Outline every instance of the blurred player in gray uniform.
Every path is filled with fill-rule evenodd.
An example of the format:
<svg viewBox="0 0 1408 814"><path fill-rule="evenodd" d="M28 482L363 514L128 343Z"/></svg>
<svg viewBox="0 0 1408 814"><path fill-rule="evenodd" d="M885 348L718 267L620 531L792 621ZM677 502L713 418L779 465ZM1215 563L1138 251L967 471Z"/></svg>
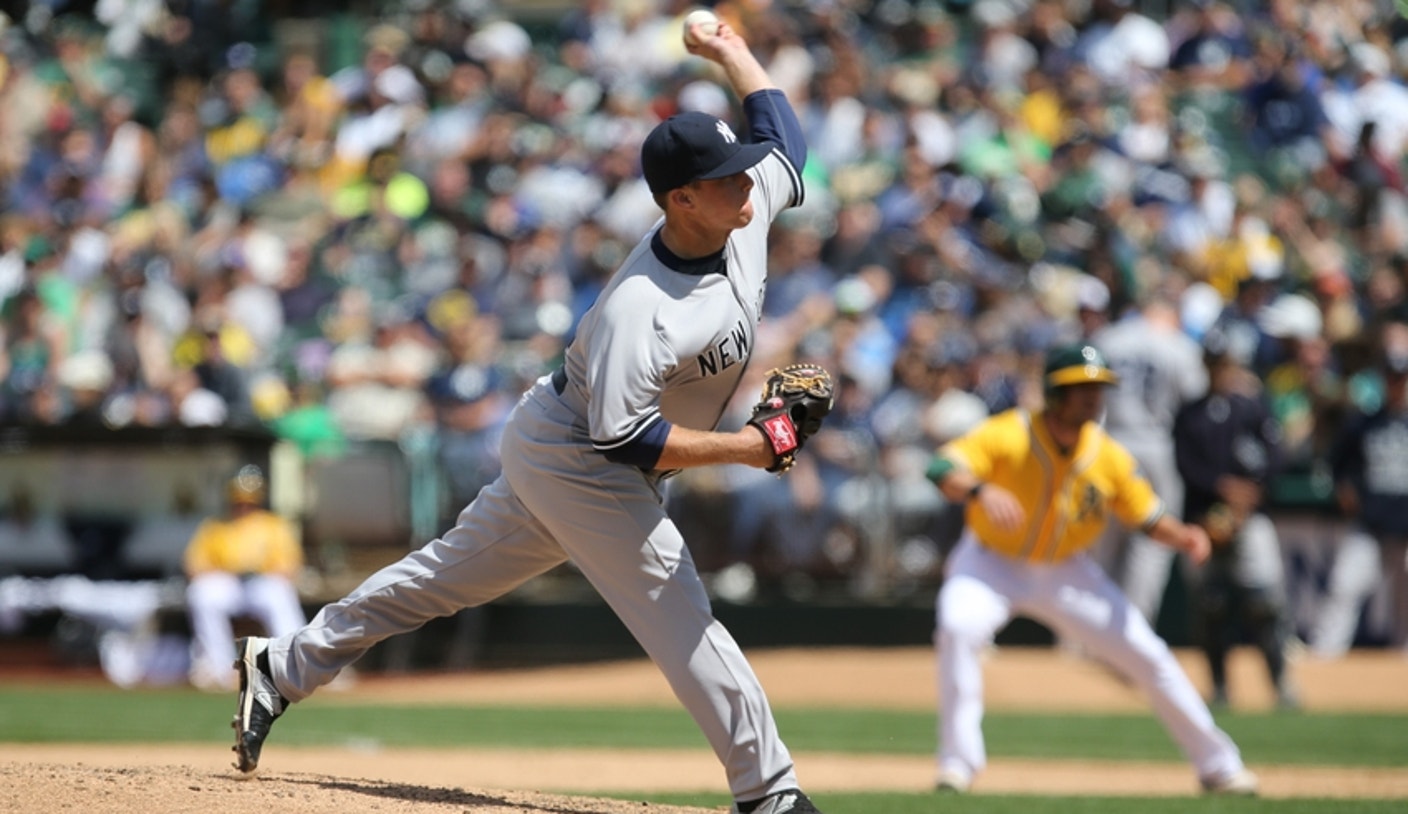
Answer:
<svg viewBox="0 0 1408 814"><path fill-rule="evenodd" d="M533 577L570 560L581 570L661 670L722 761L737 812L806 814L818 811L802 793L763 690L736 642L715 618L686 543L665 510L663 479L681 468L734 463L766 468L775 464L774 448L752 424L736 432L714 431L754 351L765 285L769 225L785 209L802 203L805 147L795 113L737 32L723 24L688 50L718 64L741 102L748 128L741 138L723 121L704 113L682 113L656 126L641 147L643 174L664 214L623 263L582 321L561 369L537 381L516 405L502 435L502 476L484 488L445 535L373 575L346 597L323 608L309 624L289 636L241 641L241 689L235 724L238 769L253 771L271 724L290 703L303 700L382 639L503 595Z"/></svg>
<svg viewBox="0 0 1408 814"><path fill-rule="evenodd" d="M1185 490L1177 469L1171 434L1175 416L1182 405L1202 395L1208 384L1199 344L1182 332L1176 307L1155 293L1146 300L1138 311L1097 331L1090 341L1104 353L1120 382L1107 393L1105 427L1111 436L1126 447L1169 510L1180 515ZM1097 558L1151 624L1155 625L1175 552L1138 531L1127 531L1113 524L1097 548Z"/></svg>

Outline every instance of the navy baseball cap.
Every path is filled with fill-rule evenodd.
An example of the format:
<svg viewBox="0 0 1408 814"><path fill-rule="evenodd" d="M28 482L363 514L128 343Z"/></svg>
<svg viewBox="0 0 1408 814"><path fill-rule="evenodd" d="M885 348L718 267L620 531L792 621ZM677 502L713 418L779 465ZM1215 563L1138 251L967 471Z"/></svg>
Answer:
<svg viewBox="0 0 1408 814"><path fill-rule="evenodd" d="M772 151L773 145L767 142L752 144L741 143L728 124L716 117L702 112L690 111L675 115L656 126L646 138L641 149L642 170L651 192L657 194L670 191L696 180L718 179L743 172L756 164Z"/></svg>

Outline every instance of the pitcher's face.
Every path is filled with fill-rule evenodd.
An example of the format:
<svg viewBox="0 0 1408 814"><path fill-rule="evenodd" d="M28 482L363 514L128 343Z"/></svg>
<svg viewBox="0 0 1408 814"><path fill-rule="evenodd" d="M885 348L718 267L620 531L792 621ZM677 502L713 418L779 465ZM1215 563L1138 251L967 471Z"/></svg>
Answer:
<svg viewBox="0 0 1408 814"><path fill-rule="evenodd" d="M702 226L718 229L737 229L748 225L752 220L754 213L750 195L755 182L746 171L722 178L696 181L687 186L697 200L695 211Z"/></svg>

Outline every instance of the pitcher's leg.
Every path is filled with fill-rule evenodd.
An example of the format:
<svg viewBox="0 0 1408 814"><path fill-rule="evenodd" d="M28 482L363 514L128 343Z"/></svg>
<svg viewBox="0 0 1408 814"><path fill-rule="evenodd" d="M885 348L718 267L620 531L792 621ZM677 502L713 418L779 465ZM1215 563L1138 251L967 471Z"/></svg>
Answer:
<svg viewBox="0 0 1408 814"><path fill-rule="evenodd" d="M746 801L759 799L775 792L798 787L793 761L779 734L765 692L742 651L726 628L712 616L709 600L692 559L674 524L662 516L645 541L575 539L566 544L574 561L601 594L664 675L678 699L694 719L722 763L734 799Z"/></svg>
<svg viewBox="0 0 1408 814"><path fill-rule="evenodd" d="M512 493L502 477L484 489L460 515L456 526L444 535L372 575L343 599L322 608L312 621L294 633L271 640L268 649L270 668L277 689L288 701L299 701L330 681L375 644L395 634L414 630L429 620L489 601L566 560L566 555Z"/></svg>
<svg viewBox="0 0 1408 814"><path fill-rule="evenodd" d="M791 756L778 735L764 691L736 642L713 616L705 590L681 534L666 513L660 483L636 469L610 463L591 448L580 444L525 444L518 456L504 455L504 474L528 509L553 536L654 661L719 757L736 801L750 801L797 785ZM562 477L542 477L541 472L560 472Z"/></svg>

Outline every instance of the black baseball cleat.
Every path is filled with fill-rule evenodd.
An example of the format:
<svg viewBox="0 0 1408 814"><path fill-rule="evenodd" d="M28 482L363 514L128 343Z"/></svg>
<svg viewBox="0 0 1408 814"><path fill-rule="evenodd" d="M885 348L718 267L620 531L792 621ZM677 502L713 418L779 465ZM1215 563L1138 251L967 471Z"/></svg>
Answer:
<svg viewBox="0 0 1408 814"><path fill-rule="evenodd" d="M796 788L775 793L759 800L743 803L736 802L732 810L733 814L821 814L808 797Z"/></svg>
<svg viewBox="0 0 1408 814"><path fill-rule="evenodd" d="M238 657L234 665L239 675L238 707L232 723L237 738L233 750L237 755L236 769L246 773L253 772L258 766L262 746L274 721L283 713L289 704L276 689L269 670L267 652L268 638L248 637L236 641Z"/></svg>

